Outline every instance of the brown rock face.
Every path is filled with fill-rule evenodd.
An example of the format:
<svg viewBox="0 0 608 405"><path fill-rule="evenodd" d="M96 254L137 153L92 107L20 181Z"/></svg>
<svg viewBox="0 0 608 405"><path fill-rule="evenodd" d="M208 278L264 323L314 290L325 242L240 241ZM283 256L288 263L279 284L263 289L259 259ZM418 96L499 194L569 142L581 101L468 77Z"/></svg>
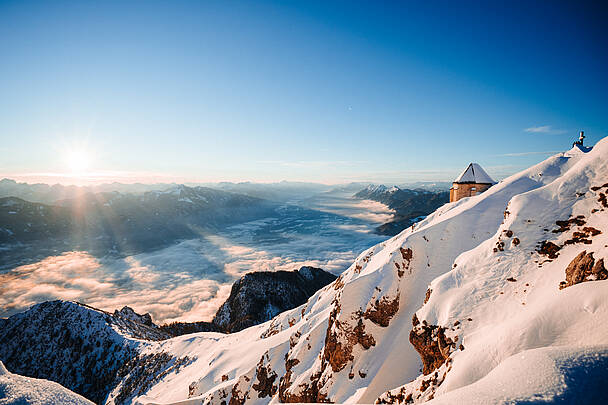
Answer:
<svg viewBox="0 0 608 405"><path fill-rule="evenodd" d="M573 259L566 269L565 271L567 280L560 283L560 290L576 284L587 281L602 280L608 279L608 272L605 268L603 259L599 259L596 263L592 252L588 253L583 251Z"/></svg>
<svg viewBox="0 0 608 405"><path fill-rule="evenodd" d="M395 315L399 308L399 294L393 300L383 297L379 300L377 300L372 304L371 308L367 309L363 316L366 319L370 320L374 323L380 326L384 327L388 326L391 318Z"/></svg>
<svg viewBox="0 0 608 405"><path fill-rule="evenodd" d="M423 304L426 304L430 298L432 291L431 287L430 289L429 287L426 292L425 297Z"/></svg>
<svg viewBox="0 0 608 405"><path fill-rule="evenodd" d="M442 365L448 358L452 348L456 345L451 339L445 336L445 332L446 328L435 325L428 325L424 322L415 327L410 333L409 340L419 354L423 363L423 374L428 375Z"/></svg>
<svg viewBox="0 0 608 405"><path fill-rule="evenodd" d="M244 405L244 404L248 398L247 393L243 393L239 391L237 383L232 389L231 393L231 397L228 404L231 405Z"/></svg>
<svg viewBox="0 0 608 405"><path fill-rule="evenodd" d="M576 217L574 217L567 220L560 220L556 221L556 223L559 227L559 228L552 231L554 233L561 233L570 230L571 226L574 225L582 226L585 225L585 218L583 215L579 215Z"/></svg>
<svg viewBox="0 0 608 405"><path fill-rule="evenodd" d="M277 387L274 383L277 377L276 373L268 367L263 366L263 356L259 363L256 371L256 375L258 383L252 385L253 389L258 392L258 398L271 397L277 392Z"/></svg>
<svg viewBox="0 0 608 405"><path fill-rule="evenodd" d="M400 251L403 261L401 266L400 267L398 263L395 263L397 270L398 276L402 278L405 273L405 270L409 270L410 263L413 257L413 252L411 248L406 248L400 247ZM410 272L411 274L411 269Z"/></svg>
<svg viewBox="0 0 608 405"><path fill-rule="evenodd" d="M359 319L356 327L349 331L340 328L338 332L328 330L326 337L323 359L328 362L334 372L339 372L346 366L348 362L353 360L352 350L356 344L360 344L366 350L375 345L375 340L372 336L367 334L362 319Z"/></svg>
<svg viewBox="0 0 608 405"><path fill-rule="evenodd" d="M403 260L407 261L409 263L411 260L413 256L413 252L411 248L402 248L401 246L400 250Z"/></svg>
<svg viewBox="0 0 608 405"><path fill-rule="evenodd" d="M543 241L540 246L538 250L537 250L539 254L546 255L551 259L553 259L557 258L559 254L557 253L561 248L557 245L552 242L547 241Z"/></svg>
<svg viewBox="0 0 608 405"><path fill-rule="evenodd" d="M279 400L283 403L332 403L325 394L319 392L320 380L320 374L311 377L311 384L303 384L299 385L299 394L294 394L284 390L279 390Z"/></svg>

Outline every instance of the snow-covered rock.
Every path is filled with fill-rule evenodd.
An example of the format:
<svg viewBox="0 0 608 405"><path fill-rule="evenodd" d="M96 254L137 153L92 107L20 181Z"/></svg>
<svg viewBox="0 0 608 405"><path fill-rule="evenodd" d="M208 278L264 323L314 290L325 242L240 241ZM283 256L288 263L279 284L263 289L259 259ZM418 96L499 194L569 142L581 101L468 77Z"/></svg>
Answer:
<svg viewBox="0 0 608 405"><path fill-rule="evenodd" d="M167 339L169 335L155 327L137 322L118 311L113 315L81 304L63 301L50 301L34 306L24 313L17 314L7 319L0 319L0 358L9 370L25 376L52 380L96 402L102 402L115 383L116 376L120 369L152 340Z"/></svg>
<svg viewBox="0 0 608 405"><path fill-rule="evenodd" d="M306 304L277 316L273 320L233 334L201 333L174 338L148 346L141 352L149 357L162 352L194 360L178 369L170 370L130 399L139 404L172 403L189 399L198 403L327 402L418 402L435 398L464 398L481 393L475 400L486 404L520 399L556 398L569 391L574 372L604 373L608 340L608 281L596 281L590 276L580 283L559 289L569 263L585 249L597 260L608 258L608 201L608 139L603 140L587 153L560 153L491 187L482 194L442 206L419 223L387 241L368 249L334 282L313 295ZM528 387L521 387L525 373L510 372L519 360L518 368L542 366ZM500 384L501 391L490 389L503 377L514 384Z"/></svg>
<svg viewBox="0 0 608 405"><path fill-rule="evenodd" d="M8 372L0 361L0 404L5 405L55 405L59 404L66 405L92 405L93 403L85 398L61 386L60 384L42 379L29 378Z"/></svg>

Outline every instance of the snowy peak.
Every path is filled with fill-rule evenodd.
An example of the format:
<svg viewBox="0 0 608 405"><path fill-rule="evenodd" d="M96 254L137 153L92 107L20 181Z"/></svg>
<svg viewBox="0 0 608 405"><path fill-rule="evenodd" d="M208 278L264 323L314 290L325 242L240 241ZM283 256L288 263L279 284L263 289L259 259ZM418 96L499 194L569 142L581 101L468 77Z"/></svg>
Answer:
<svg viewBox="0 0 608 405"><path fill-rule="evenodd" d="M369 193L383 193L387 191L388 189L388 187L384 185L381 184L377 185L372 184L365 188L364 190Z"/></svg>

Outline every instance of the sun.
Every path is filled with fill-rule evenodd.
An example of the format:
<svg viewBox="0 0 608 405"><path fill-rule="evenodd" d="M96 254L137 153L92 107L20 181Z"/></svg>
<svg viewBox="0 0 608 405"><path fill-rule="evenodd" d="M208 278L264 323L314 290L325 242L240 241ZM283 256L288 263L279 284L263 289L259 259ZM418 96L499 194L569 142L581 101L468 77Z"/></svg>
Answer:
<svg viewBox="0 0 608 405"><path fill-rule="evenodd" d="M88 154L83 150L70 150L66 156L66 162L70 170L75 174L79 174L84 173L88 169L90 161Z"/></svg>

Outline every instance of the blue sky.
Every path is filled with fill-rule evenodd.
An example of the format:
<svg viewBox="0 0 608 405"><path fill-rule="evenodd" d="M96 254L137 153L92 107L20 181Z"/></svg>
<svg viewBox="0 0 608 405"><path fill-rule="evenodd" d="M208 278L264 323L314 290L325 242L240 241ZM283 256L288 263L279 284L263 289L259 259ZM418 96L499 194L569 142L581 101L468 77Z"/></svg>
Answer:
<svg viewBox="0 0 608 405"><path fill-rule="evenodd" d="M471 161L477 161L498 179L541 160L553 152L567 149L582 128L591 144L608 135L607 11L591 2L317 2L149 1L127 2L0 1L0 176L49 182L120 181L268 181L291 180L328 182L367 181L395 183L419 180L450 180ZM75 154L86 164L70 169Z"/></svg>

